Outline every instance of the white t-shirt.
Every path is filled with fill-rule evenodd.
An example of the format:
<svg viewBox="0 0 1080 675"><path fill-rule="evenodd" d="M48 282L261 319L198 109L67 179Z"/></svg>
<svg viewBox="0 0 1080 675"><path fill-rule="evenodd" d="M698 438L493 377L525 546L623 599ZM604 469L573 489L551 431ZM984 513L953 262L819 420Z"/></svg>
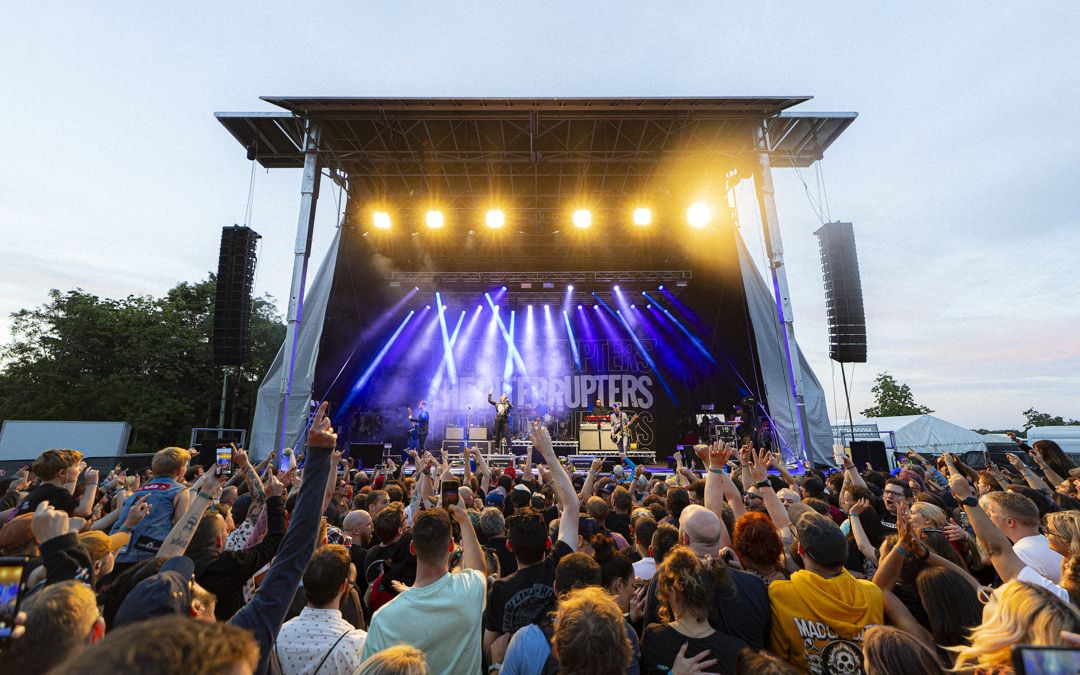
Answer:
<svg viewBox="0 0 1080 675"><path fill-rule="evenodd" d="M1040 574L1030 567L1024 567L1017 576L1016 580L1036 585L1048 590L1053 593L1067 604L1071 604L1071 600L1068 592L1058 584L1054 583Z"/></svg>
<svg viewBox="0 0 1080 675"><path fill-rule="evenodd" d="M633 567L636 578L646 581L650 580L655 574L656 568L656 564L653 557L645 557L638 561L633 563Z"/></svg>
<svg viewBox="0 0 1080 675"><path fill-rule="evenodd" d="M1056 584L1060 584L1062 556L1051 549L1047 538L1042 534L1024 537L1013 544L1013 550L1022 561L1040 575Z"/></svg>
<svg viewBox="0 0 1080 675"><path fill-rule="evenodd" d="M411 588L393 599L373 615L362 654L365 660L379 651L400 643L409 644L424 652L430 672L475 675L481 673L481 628L486 599L486 577L478 570L464 570L460 572L447 574L434 583L420 588Z"/></svg>

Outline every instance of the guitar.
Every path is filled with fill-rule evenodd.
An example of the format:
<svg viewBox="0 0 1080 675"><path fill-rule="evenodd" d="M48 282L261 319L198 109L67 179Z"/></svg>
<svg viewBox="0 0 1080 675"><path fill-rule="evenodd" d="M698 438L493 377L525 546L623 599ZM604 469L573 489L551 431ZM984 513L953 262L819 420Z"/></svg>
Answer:
<svg viewBox="0 0 1080 675"><path fill-rule="evenodd" d="M626 424L611 433L611 440L616 443L618 443L629 433L640 418L640 413L634 415Z"/></svg>

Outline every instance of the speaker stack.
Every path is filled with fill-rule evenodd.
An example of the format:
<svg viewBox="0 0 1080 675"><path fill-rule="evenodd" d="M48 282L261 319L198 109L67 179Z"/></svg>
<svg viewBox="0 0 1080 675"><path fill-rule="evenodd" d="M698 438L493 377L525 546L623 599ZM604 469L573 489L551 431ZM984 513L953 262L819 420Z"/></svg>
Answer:
<svg viewBox="0 0 1080 675"><path fill-rule="evenodd" d="M818 237L825 288L829 328L830 358L841 363L865 363L867 359L867 340L865 316L859 269L852 224L844 222L831 222L825 224L814 233Z"/></svg>
<svg viewBox="0 0 1080 675"><path fill-rule="evenodd" d="M222 228L216 288L213 328L213 349L215 366L244 366L251 359L251 341L250 330L252 307L252 289L255 275L257 242L260 236L247 226L232 226Z"/></svg>

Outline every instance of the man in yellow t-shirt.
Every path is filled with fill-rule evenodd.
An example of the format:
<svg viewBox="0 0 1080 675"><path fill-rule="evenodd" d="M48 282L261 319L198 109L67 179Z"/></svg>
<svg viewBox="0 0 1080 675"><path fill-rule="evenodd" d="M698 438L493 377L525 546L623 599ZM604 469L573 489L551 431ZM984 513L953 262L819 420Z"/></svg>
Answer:
<svg viewBox="0 0 1080 675"><path fill-rule="evenodd" d="M796 526L800 554L806 568L792 575L790 581L775 581L769 587L771 610L771 650L796 668L814 674L863 673L862 639L867 627L883 623L883 593L873 582L855 579L843 566L847 556L846 537L832 519L817 513L809 513L799 519Z"/></svg>

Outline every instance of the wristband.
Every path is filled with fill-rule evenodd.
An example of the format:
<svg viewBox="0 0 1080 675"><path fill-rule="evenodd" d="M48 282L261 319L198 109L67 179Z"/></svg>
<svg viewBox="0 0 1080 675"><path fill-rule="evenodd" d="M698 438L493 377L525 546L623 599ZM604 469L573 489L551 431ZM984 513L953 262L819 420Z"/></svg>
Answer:
<svg viewBox="0 0 1080 675"><path fill-rule="evenodd" d="M213 498L211 495L200 490L197 491L197 496L205 499L212 502Z"/></svg>
<svg viewBox="0 0 1080 675"><path fill-rule="evenodd" d="M898 551L906 558L910 558L910 553L903 549L901 546L897 545L894 549Z"/></svg>
<svg viewBox="0 0 1080 675"><path fill-rule="evenodd" d="M847 514L849 518L859 518L861 514L853 512L851 512Z"/></svg>
<svg viewBox="0 0 1080 675"><path fill-rule="evenodd" d="M489 665L487 671L490 673L494 671L500 671L502 667L502 662L496 662Z"/></svg>
<svg viewBox="0 0 1080 675"><path fill-rule="evenodd" d="M723 469L724 468L720 468L712 467L710 466L708 470L712 473L723 475L726 473Z"/></svg>
<svg viewBox="0 0 1080 675"><path fill-rule="evenodd" d="M122 524L119 528L117 532L130 532L132 528L126 527L128 526Z"/></svg>
<svg viewBox="0 0 1080 675"><path fill-rule="evenodd" d="M771 487L771 483L767 478L762 480L755 483L755 487L757 487L760 489L764 488Z"/></svg>

